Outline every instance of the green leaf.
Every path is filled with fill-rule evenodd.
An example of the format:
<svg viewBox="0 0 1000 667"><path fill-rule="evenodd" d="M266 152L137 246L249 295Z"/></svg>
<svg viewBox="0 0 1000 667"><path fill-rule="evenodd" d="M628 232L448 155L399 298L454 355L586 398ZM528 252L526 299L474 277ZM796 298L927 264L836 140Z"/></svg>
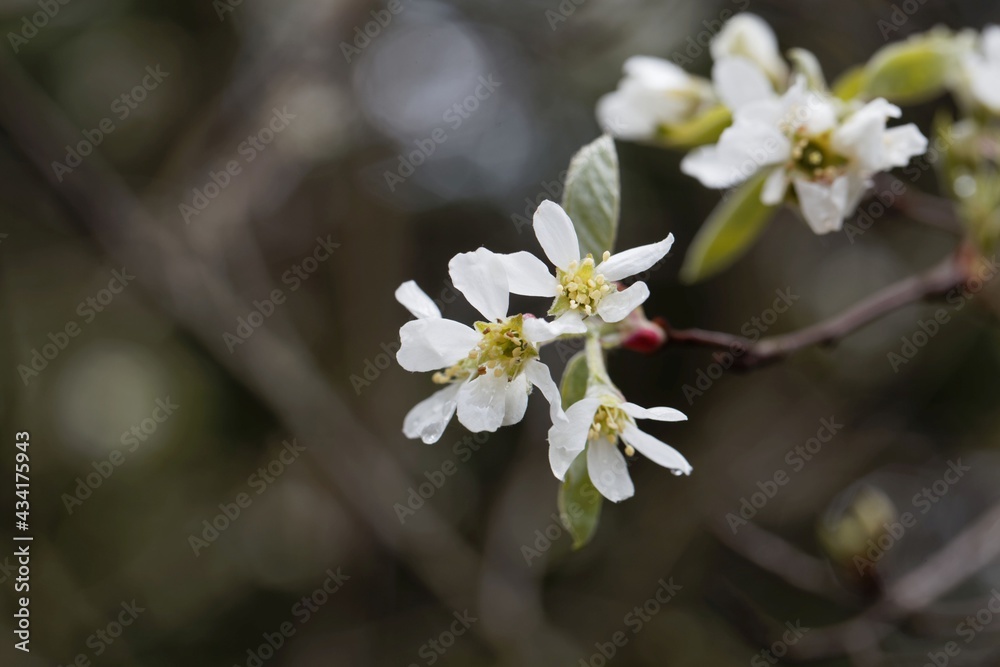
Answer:
<svg viewBox="0 0 1000 667"><path fill-rule="evenodd" d="M865 69L859 66L850 69L843 73L834 83L832 89L833 94L838 98L845 101L852 100L860 96L863 88L866 84L866 78Z"/></svg>
<svg viewBox="0 0 1000 667"><path fill-rule="evenodd" d="M613 249L618 227L620 194L619 163L613 139L608 135L604 135L576 152L570 163L566 180L563 207L573 222L579 239L582 255L591 254L599 261L604 251Z"/></svg>
<svg viewBox="0 0 1000 667"><path fill-rule="evenodd" d="M731 112L725 106L719 105L707 110L691 119L682 123L660 126L658 139L668 147L688 149L707 144L716 143L722 133L732 122Z"/></svg>
<svg viewBox="0 0 1000 667"><path fill-rule="evenodd" d="M914 36L905 41L888 45L876 52L864 68L864 78L861 94L867 98L885 97L888 101L904 104L913 104L929 100L943 93L956 60L956 43L954 37L946 30L934 30L927 33Z"/></svg>
<svg viewBox="0 0 1000 667"><path fill-rule="evenodd" d="M760 197L764 182L771 170L763 170L741 186L718 205L697 233L689 248L680 272L681 279L688 284L694 283L716 274L729 266L748 249L764 230L778 207L761 204Z"/></svg>
<svg viewBox="0 0 1000 667"><path fill-rule="evenodd" d="M562 406L564 410L574 403L583 398L586 392L589 375L586 359L586 353L582 351L575 354L568 362L563 373L560 389L562 400Z"/></svg>
<svg viewBox="0 0 1000 667"><path fill-rule="evenodd" d="M558 496L558 506L562 523L572 536L574 550L582 548L592 539L598 526L603 498L593 485L588 475L586 459L586 451L583 451L574 461L567 473Z"/></svg>

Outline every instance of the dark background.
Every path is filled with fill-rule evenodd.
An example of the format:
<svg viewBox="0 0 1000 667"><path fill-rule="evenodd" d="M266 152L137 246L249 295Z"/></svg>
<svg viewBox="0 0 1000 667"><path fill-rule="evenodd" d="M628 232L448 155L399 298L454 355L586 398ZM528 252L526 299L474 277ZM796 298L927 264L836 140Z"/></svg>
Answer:
<svg viewBox="0 0 1000 667"><path fill-rule="evenodd" d="M428 375L410 375L388 359L407 314L391 296L410 277L443 303L445 316L468 321L474 313L447 284L447 260L482 245L501 252L539 249L525 220L541 198L555 198L572 152L598 135L593 103L616 84L628 55L689 56L691 71L708 73L707 36L736 8L756 12L773 24L782 46L813 49L830 79L892 40L939 25L979 28L1000 18L995 2L915 2L898 31L886 32L895 7L884 2L563 2L456 2L409 0L349 63L342 50L386 3L251 0L220 10L221 3L73 0L16 50L9 40L40 7L34 2L0 2L0 218L3 480L13 478L15 431L31 434L31 654L13 651L14 572L0 571L4 665L125 665L247 665L264 640L290 621L294 632L264 665L603 665L600 644L617 665L740 665L781 637L786 622L812 628L791 648L832 665L920 665L954 639L962 650L949 664L998 665L997 623L965 642L956 627L1000 586L1000 570L986 567L900 623L864 615L846 632L821 628L854 619L992 507L997 494L998 300L985 289L971 304L909 306L828 349L809 350L753 374L726 373L690 402L683 388L713 370L710 352L669 346L653 356L614 352L611 375L633 401L682 408L690 422L648 426L689 458L695 473L679 478L641 458L632 467L637 497L605 511L594 543L575 554L555 519L557 486L546 460L547 413L536 396L522 424L473 440L456 422L433 447L403 438L405 411L433 390ZM719 196L678 172L680 153L619 143L623 188L620 248L676 235L674 251L651 276L647 313L677 324L736 332L769 309L781 289L800 297L766 332L787 332L832 315L883 285L934 263L958 242L891 210L852 243L844 233L818 237L787 210L737 266L695 288L675 279L684 251ZM863 576L835 561L909 511L919 519ZM896 373L887 358L940 306L951 319ZM789 476L755 518L733 534L724 520L781 470ZM385 174L440 127L446 139L404 182L388 187ZM971 469L925 513L911 499L959 459ZM350 579L304 622L295 605L338 570ZM815 437L826 418L844 426L807 463L794 465L785 454ZM243 343L225 337L277 288L283 299ZM244 493L247 507L195 555L192 540L229 505ZM501 85L466 118L444 115L490 75ZM102 141L70 174L52 168L86 132ZM276 108L294 116L262 151L240 146L270 122ZM94 638L132 601L145 610L110 644ZM303 280L288 273L316 250L318 237L340 245ZM120 102L156 66L168 74L125 113ZM410 516L398 517L412 490L432 479L444 483ZM52 339L63 346L36 376L20 372ZM69 499L112 458L121 463L79 503ZM213 179L226 183L197 215L182 212ZM904 112L927 132L941 100ZM477 621L453 642L441 636L465 610ZM666 605L647 603L670 578L682 589ZM122 270L135 277L118 295L103 291ZM935 191L933 169L926 170L906 187ZM160 424L152 420L158 399L178 405ZM306 449L279 466L283 440ZM935 581L965 553L915 580ZM89 298L109 299L98 313L79 306ZM7 513L0 539L10 545L14 518ZM281 472L265 483L255 471L270 464ZM122 435L147 426L137 446ZM655 610L639 624L633 609ZM240 173L219 177L232 160Z"/></svg>

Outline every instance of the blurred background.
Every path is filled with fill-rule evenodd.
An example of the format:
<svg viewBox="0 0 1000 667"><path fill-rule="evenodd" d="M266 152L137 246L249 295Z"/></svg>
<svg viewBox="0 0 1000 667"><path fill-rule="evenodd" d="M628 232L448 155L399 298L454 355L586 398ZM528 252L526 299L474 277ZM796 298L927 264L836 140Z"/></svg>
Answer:
<svg viewBox="0 0 1000 667"><path fill-rule="evenodd" d="M30 432L31 653L15 651L16 567L10 545L1 550L3 665L283 665L765 665L781 661L834 665L1000 665L1000 569L990 565L1000 533L997 298L989 286L971 300L908 307L826 349L813 349L747 375L722 370L708 351L668 346L652 356L615 352L609 366L621 389L644 405L676 406L691 417L687 423L648 425L692 461L694 475L678 478L641 457L631 466L637 497L605 509L594 543L575 553L559 522L546 445L547 413L538 400L518 426L472 437L455 422L433 447L403 438L402 418L432 387L428 377L400 370L392 357L407 313L391 296L398 283L413 278L456 320L474 316L446 279L448 258L483 245L500 252L538 249L528 221L538 201L559 198L570 155L599 134L593 103L616 85L629 54L659 55L707 76L709 38L734 11L753 11L773 24L782 47L813 49L830 79L889 42L940 24L978 28L1000 19L993 2L756 1L712 3L584 0L327 2L313 1L4 0L0 8L0 249L3 373L3 544L14 545L14 433ZM680 153L619 143L623 185L621 247L676 236L673 253L650 274L647 313L678 326L773 334L804 327L943 257L957 245L954 235L917 225L893 208L860 237L816 236L788 210L734 268L697 287L679 286L675 275L692 236L720 197L678 172ZM899 176L909 188L936 191L931 156ZM940 101L905 111L927 132ZM950 317L932 336L914 336L939 307ZM778 292L795 296L786 312L772 318ZM558 369L572 350L554 348L545 360Z"/></svg>

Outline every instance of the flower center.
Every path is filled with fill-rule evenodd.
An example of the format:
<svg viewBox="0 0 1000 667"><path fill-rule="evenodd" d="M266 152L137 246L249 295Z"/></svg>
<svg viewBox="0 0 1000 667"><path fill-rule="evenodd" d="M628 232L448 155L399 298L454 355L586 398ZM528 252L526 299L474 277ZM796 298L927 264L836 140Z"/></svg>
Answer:
<svg viewBox="0 0 1000 667"><path fill-rule="evenodd" d="M588 254L582 262L574 261L570 263L566 270L557 269L557 278L559 282L557 289L558 294L549 314L561 313L567 310L581 310L587 315L592 315L596 310L597 306L602 298L613 290L611 283L601 274L595 272L595 262L592 255ZM603 256L603 260L607 261L610 256L610 252L606 251Z"/></svg>
<svg viewBox="0 0 1000 667"><path fill-rule="evenodd" d="M848 162L833 150L830 144L830 133L828 132L823 135L813 137L809 137L796 134L792 136L793 144L791 160L788 168L794 168L805 173L815 180L831 180L837 177L841 167Z"/></svg>
<svg viewBox="0 0 1000 667"><path fill-rule="evenodd" d="M587 438L593 440L603 437L613 442L617 441L622 429L630 421L630 417L620 408L606 405L601 405L596 412ZM634 449L626 444L625 451L626 455L630 456L634 455Z"/></svg>
<svg viewBox="0 0 1000 667"><path fill-rule="evenodd" d="M449 368L434 374L433 381L439 384L446 384L466 379L475 375L483 375L489 372L498 377L507 376L508 380L513 379L520 371L525 361L537 357L538 353L534 346L523 336L523 315L517 315L494 323L476 322L474 326L482 335L481 339L466 357Z"/></svg>

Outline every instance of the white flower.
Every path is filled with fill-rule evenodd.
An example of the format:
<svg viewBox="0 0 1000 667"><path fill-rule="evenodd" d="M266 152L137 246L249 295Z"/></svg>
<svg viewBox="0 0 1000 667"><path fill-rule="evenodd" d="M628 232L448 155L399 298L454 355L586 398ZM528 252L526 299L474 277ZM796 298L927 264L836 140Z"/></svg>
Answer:
<svg viewBox="0 0 1000 667"><path fill-rule="evenodd" d="M798 77L788 91L779 97L760 71L742 59L733 58L716 64L715 78L724 88L719 91L721 97L734 105L734 124L725 130L716 145L701 147L687 155L680 166L683 172L697 178L707 187L726 188L743 182L762 169L770 169L760 200L767 205L777 205L785 199L788 186L792 185L804 218L816 234L824 234L841 229L844 217L852 213L864 192L871 184L871 177L878 172L906 165L912 157L926 151L927 140L914 124L886 129L887 119L901 116L900 108L879 97L840 119L841 108L835 99L826 94L807 90L804 78Z"/></svg>
<svg viewBox="0 0 1000 667"><path fill-rule="evenodd" d="M597 102L597 119L605 131L620 138L632 140L654 139L662 126L679 124L687 121L715 104L715 97L710 82L700 77L693 76L671 62L658 58L643 56L634 56L625 61L623 68L624 77L620 82L616 91L606 94Z"/></svg>
<svg viewBox="0 0 1000 667"><path fill-rule="evenodd" d="M557 203L546 200L539 205L533 217L533 225L536 236L545 254L557 269L554 277L543 262L529 252L521 252L499 256L507 272L510 291L515 294L556 298L549 314L577 313L588 316L596 314L608 323L619 322L649 297L649 290L644 282L638 281L618 292L614 282L647 270L667 254L673 242L673 235L669 234L663 241L614 254L606 251L601 262L596 264L591 254L582 259L578 238L571 219Z"/></svg>
<svg viewBox="0 0 1000 667"><path fill-rule="evenodd" d="M670 469L676 474L690 474L692 468L683 456L673 448L640 430L635 423L635 419L652 419L660 421L684 421L686 416L675 409L663 407L647 409L624 400L610 389L601 386L568 408L563 419L555 421L548 434L550 463L555 476L561 481L578 455L586 449L588 473L592 483L603 496L616 503L634 495L634 487L629 474L627 461L618 447L619 438L625 443L625 455L632 456L637 451L657 464Z"/></svg>
<svg viewBox="0 0 1000 667"><path fill-rule="evenodd" d="M710 50L713 60L720 61L735 56L747 59L763 70L774 84L783 87L788 76L788 68L780 53L776 36L768 24L762 18L750 13L740 13L730 19L710 43Z"/></svg>
<svg viewBox="0 0 1000 667"><path fill-rule="evenodd" d="M411 280L396 290L396 297L417 319L406 323L400 330L401 346L396 355L398 363L410 372L436 371L433 381L447 386L413 408L405 417L403 431L408 438L420 438L426 443L436 442L457 410L459 421L472 432L494 431L501 426L519 422L523 417L532 385L538 387L549 402L553 420L562 416L559 393L547 366L538 359L538 346L563 334L586 332L586 326L575 312L551 322L522 315L508 316L508 282L504 267L497 255L482 248L474 252L456 255L449 264L451 278L455 286L484 317L474 328L443 318L434 302Z"/></svg>
<svg viewBox="0 0 1000 667"><path fill-rule="evenodd" d="M964 72L969 93L975 101L988 109L995 114L1000 114L1000 26L990 25L983 30L979 43L979 48L969 52L963 59Z"/></svg>

